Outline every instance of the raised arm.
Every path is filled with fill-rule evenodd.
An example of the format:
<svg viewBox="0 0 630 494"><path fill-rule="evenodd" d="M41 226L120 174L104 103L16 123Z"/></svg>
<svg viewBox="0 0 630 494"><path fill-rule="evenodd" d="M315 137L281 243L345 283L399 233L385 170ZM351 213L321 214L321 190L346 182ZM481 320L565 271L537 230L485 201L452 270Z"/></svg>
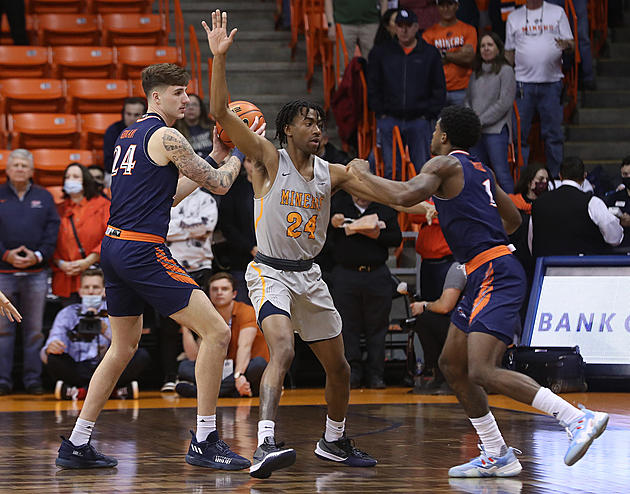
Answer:
<svg viewBox="0 0 630 494"><path fill-rule="evenodd" d="M212 30L203 20L202 24L207 34L209 46L213 54L213 61L211 87L211 99L210 112L221 125L241 152L254 161L263 163L267 167L274 164L277 168L278 157L276 147L265 138L254 133L247 126L237 115L228 109L228 91L226 79L226 55L234 39L237 29L233 29L228 37L227 32L227 13L216 10L212 15Z"/></svg>

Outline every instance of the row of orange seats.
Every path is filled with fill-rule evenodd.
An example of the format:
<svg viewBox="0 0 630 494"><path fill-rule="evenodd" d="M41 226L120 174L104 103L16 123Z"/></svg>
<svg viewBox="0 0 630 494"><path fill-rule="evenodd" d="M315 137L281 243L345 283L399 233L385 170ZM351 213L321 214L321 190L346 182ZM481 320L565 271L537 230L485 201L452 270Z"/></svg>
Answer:
<svg viewBox="0 0 630 494"><path fill-rule="evenodd" d="M114 13L110 14L46 14L26 16L26 27L31 44L38 45L162 45L167 44L168 29L165 16L158 14L128 13ZM4 44L12 44L9 27L5 16L3 16L0 41Z"/></svg>
<svg viewBox="0 0 630 494"><path fill-rule="evenodd" d="M75 162L81 163L85 166L89 166L97 163L97 153L89 150L73 149L33 149L34 175L33 178L34 182L43 186L59 186L63 184L63 174L68 164ZM6 168L8 157L12 150L0 149L0 184L6 181Z"/></svg>
<svg viewBox="0 0 630 494"><path fill-rule="evenodd" d="M150 12L154 0L25 0L25 10L28 14L39 13L73 13L134 12Z"/></svg>
<svg viewBox="0 0 630 494"><path fill-rule="evenodd" d="M175 46L126 46L116 47L94 46L12 46L0 46L0 78L51 77L62 79L87 78L109 78L138 79L143 68L154 63L181 63L181 51Z"/></svg>

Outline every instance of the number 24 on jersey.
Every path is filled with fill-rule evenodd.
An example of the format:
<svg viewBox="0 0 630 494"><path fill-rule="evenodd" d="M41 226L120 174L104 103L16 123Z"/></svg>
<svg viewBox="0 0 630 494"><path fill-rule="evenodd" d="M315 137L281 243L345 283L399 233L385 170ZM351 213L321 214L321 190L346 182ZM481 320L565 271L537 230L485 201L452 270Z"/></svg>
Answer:
<svg viewBox="0 0 630 494"><path fill-rule="evenodd" d="M123 157L122 162L118 166L118 161L122 153L122 149L120 145L117 145L114 150L114 153L112 170L111 176L116 176L118 172L121 168L123 171L123 175L131 175L136 163L134 156L136 149L136 144L130 144L125 153Z"/></svg>

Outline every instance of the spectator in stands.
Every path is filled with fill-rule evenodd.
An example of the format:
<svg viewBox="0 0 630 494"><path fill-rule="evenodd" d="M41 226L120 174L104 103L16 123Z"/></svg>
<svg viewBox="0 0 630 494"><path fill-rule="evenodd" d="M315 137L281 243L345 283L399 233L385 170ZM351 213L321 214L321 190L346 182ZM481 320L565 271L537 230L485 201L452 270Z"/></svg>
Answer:
<svg viewBox="0 0 630 494"><path fill-rule="evenodd" d="M229 273L221 272L212 276L209 281L209 296L213 305L231 329L231 337L226 358L219 396L224 397L259 396L260 380L269 360L269 351L262 333L258 328L254 309L249 305L236 301L236 293L234 280ZM179 377L184 381L177 384L176 390L178 394L188 397L195 397L197 393L195 375L195 363L199 345L192 332L183 327L183 343L187 358L179 364Z"/></svg>
<svg viewBox="0 0 630 494"><path fill-rule="evenodd" d="M110 201L98 193L98 187L87 168L78 163L70 163L64 173L63 202L57 206L61 222L55 252L53 257L52 290L55 295L61 297L64 305L78 302L78 290L81 282L80 275L91 266L99 262L101 242L106 230L109 217Z"/></svg>
<svg viewBox="0 0 630 494"><path fill-rule="evenodd" d="M584 89L591 90L596 90L596 84L591 49L590 35L588 13L588 0L572 0L573 5L577 19L578 48L580 56L580 66L582 85ZM548 1L565 9L566 0L548 0Z"/></svg>
<svg viewBox="0 0 630 494"><path fill-rule="evenodd" d="M609 208L618 208L611 211L619 217L620 223L624 230L624 238L619 247L630 247L630 156L626 156L622 161L620 168L621 179L622 183L616 191L606 196L606 203Z"/></svg>
<svg viewBox="0 0 630 494"><path fill-rule="evenodd" d="M21 322L22 318L21 314L17 310L13 305L9 299L0 290L0 316L4 316L11 322Z"/></svg>
<svg viewBox="0 0 630 494"><path fill-rule="evenodd" d="M419 28L422 32L439 21L440 17L435 0L398 0L396 7L397 7L412 11L416 14L419 24Z"/></svg>
<svg viewBox="0 0 630 494"><path fill-rule="evenodd" d="M405 144L409 146L410 158L418 172L430 156L430 143L432 132L431 120L436 118L444 105L446 94L444 74L440 54L436 48L417 36L419 28L415 12L401 8L396 17L397 40L374 47L368 60L368 103L371 110L375 112L377 119L377 128L384 161L384 176L392 179L392 134L394 126L398 126Z"/></svg>
<svg viewBox="0 0 630 494"><path fill-rule="evenodd" d="M425 30L422 36L426 42L435 46L441 54L446 83L446 105L463 105L466 95L466 91L472 71L471 67L475 58L475 53L477 46L477 33L474 27L457 19L456 14L459 4L459 0L436 0L441 21Z"/></svg>
<svg viewBox="0 0 630 494"><path fill-rule="evenodd" d="M517 84L517 93L516 100L521 122L521 136L523 160L526 165L529 157L529 147L527 143L534 113L539 112L541 127L541 136L544 141L547 164L554 177L558 174L563 155L563 110L561 97L562 93L562 51L574 49L573 36L564 10L560 7L541 0L527 0L526 4L509 15L506 28L506 57L510 63L514 64Z"/></svg>
<svg viewBox="0 0 630 494"><path fill-rule="evenodd" d="M328 37L331 41L335 41L336 37L335 23L340 24L344 40L349 53L351 59L357 45L362 57L367 58L372 48L379 25L380 15L387 10L387 0L325 0L325 10L328 27ZM345 60L345 66L349 62Z"/></svg>
<svg viewBox="0 0 630 494"><path fill-rule="evenodd" d="M25 4L24 0L0 0L0 21L1 23L3 13L6 14L12 39L14 45L29 45L29 41L26 28Z"/></svg>
<svg viewBox="0 0 630 494"><path fill-rule="evenodd" d="M487 33L481 37L474 65L474 71L468 87L466 101L468 106L472 107L479 116L482 127L482 135L477 144L471 148L470 152L484 163L491 166L502 189L509 194L513 192L514 184L508 161L508 148L511 141L512 112L516 88L514 72L511 66L507 62L504 55L504 46L498 35L494 33Z"/></svg>
<svg viewBox="0 0 630 494"><path fill-rule="evenodd" d="M374 39L373 46L378 45L384 42L393 40L396 35L396 26L395 21L399 8L389 8L381 17L378 29Z"/></svg>
<svg viewBox="0 0 630 494"><path fill-rule="evenodd" d="M26 391L31 394L42 394L41 375L41 362L38 355L43 338L42 329L47 283L46 267L53 254L59 228L59 218L51 193L31 182L34 168L32 154L24 149L16 149L9 154L6 167L7 183L0 185L0 289L23 316L20 326L23 332L23 381ZM0 396L11 392L13 385L11 378L15 337L18 323L0 317Z"/></svg>
<svg viewBox="0 0 630 494"><path fill-rule="evenodd" d="M337 163L345 165L351 160L351 157L345 152L337 148L330 140L328 132L325 129L321 131L320 146L316 154L324 160L330 163Z"/></svg>
<svg viewBox="0 0 630 494"><path fill-rule="evenodd" d="M205 158L212 150L213 144L212 130L210 124L207 107L198 95L194 94L189 94L190 101L187 103L183 119L175 121L174 127L181 132L191 145L196 153L200 156Z"/></svg>
<svg viewBox="0 0 630 494"><path fill-rule="evenodd" d="M111 175L114 155L114 146L117 139L121 132L147 111L147 104L145 98L139 97L127 97L124 101L122 112L121 111L122 119L110 125L107 129L104 135L104 168L107 173Z"/></svg>
<svg viewBox="0 0 630 494"><path fill-rule="evenodd" d="M98 364L110 346L112 335L107 313L103 272L97 267L82 272L79 291L80 302L67 306L57 314L47 340L41 351L41 359L51 377L56 383L54 394L58 400L72 399L76 400L85 398L89 382ZM150 360L148 353L145 349L139 348L127 366L117 383L112 397L127 398L138 398L138 386L137 379Z"/></svg>
<svg viewBox="0 0 630 494"><path fill-rule="evenodd" d="M561 186L557 189L542 195L533 203L530 232L532 253L536 257L558 255L589 255L604 254L610 251L610 246L618 246L623 238L623 231L618 218L611 213L600 198L581 191L580 187L585 177L585 169L582 160L576 157L568 157L563 160L560 172Z"/></svg>
<svg viewBox="0 0 630 494"><path fill-rule="evenodd" d="M422 301L410 303L412 315L416 317L415 330L418 335L424 354L425 371L431 374L432 378L426 381L422 380L417 387L421 393L439 394L451 392L438 365L438 360L446 339L450 323L450 315L458 302L467 280L465 266L454 261L447 272L441 294L437 300L429 301L424 297Z"/></svg>
<svg viewBox="0 0 630 494"><path fill-rule="evenodd" d="M110 199L110 193L109 189L105 189L105 171L100 165L94 164L87 167L89 172L94 180L97 186L98 194L102 195L108 199Z"/></svg>
<svg viewBox="0 0 630 494"><path fill-rule="evenodd" d="M551 181L551 173L545 164L535 162L528 165L524 168L516 185L514 193L509 195L512 200L521 213L528 216L523 218L528 220L531 214L532 204L538 197L549 190ZM523 223L529 223L524 220Z"/></svg>
<svg viewBox="0 0 630 494"><path fill-rule="evenodd" d="M398 246L403 240L395 211L387 206L352 196L340 190L333 197L331 205L332 247L335 264L332 275L334 289L331 294L342 320L342 330L346 359L351 367L351 387L360 388L364 373L360 342L361 334L365 334L367 351L367 387L377 389L384 389L385 340L389 325L393 293L391 273L385 264L389 255L388 248ZM361 221L367 222L359 228Z"/></svg>

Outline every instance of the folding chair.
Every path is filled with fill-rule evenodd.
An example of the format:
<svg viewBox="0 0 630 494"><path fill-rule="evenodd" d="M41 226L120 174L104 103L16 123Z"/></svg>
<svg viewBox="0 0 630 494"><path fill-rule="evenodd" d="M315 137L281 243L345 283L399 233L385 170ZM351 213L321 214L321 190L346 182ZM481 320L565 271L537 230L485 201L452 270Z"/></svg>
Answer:
<svg viewBox="0 0 630 494"><path fill-rule="evenodd" d="M146 66L157 63L181 63L181 58L178 48L173 46L122 46L117 48L117 54L119 70L119 77L122 79L139 79L141 72Z"/></svg>
<svg viewBox="0 0 630 494"><path fill-rule="evenodd" d="M91 0L91 12L102 14L111 13L151 13L153 0Z"/></svg>
<svg viewBox="0 0 630 494"><path fill-rule="evenodd" d="M77 117L73 114L53 113L23 113L9 116L9 129L13 148L25 148L29 149L42 148L78 148L80 136Z"/></svg>
<svg viewBox="0 0 630 494"><path fill-rule="evenodd" d="M87 167L94 163L93 157L91 151L76 149L37 149L32 151L35 171L35 180L39 185L46 186L63 185L63 175L66 168L71 162L77 162L82 164Z"/></svg>
<svg viewBox="0 0 630 494"><path fill-rule="evenodd" d="M109 46L114 45L118 46L123 45L165 45L167 42L165 21L163 17L157 14L141 14L127 13L125 14L108 14L102 16L103 28L103 44Z"/></svg>
<svg viewBox="0 0 630 494"><path fill-rule="evenodd" d="M86 0L28 0L26 7L27 14L61 13L79 13L83 12L86 6Z"/></svg>
<svg viewBox="0 0 630 494"><path fill-rule="evenodd" d="M33 77L41 78L50 76L50 48L37 46L0 46L0 74L2 78Z"/></svg>
<svg viewBox="0 0 630 494"><path fill-rule="evenodd" d="M0 81L0 113L51 112L63 112L65 105L65 96L62 81L54 79L6 79Z"/></svg>
<svg viewBox="0 0 630 494"><path fill-rule="evenodd" d="M98 150L103 151L103 136L109 126L117 121L121 120L121 113L89 113L80 115L81 139L81 148L86 149Z"/></svg>
<svg viewBox="0 0 630 494"><path fill-rule="evenodd" d="M36 27L38 40L42 45L80 45L84 46L99 45L101 30L98 17L94 15L82 14L45 14L37 17Z"/></svg>
<svg viewBox="0 0 630 494"><path fill-rule="evenodd" d="M52 48L52 65L57 77L66 79L83 78L110 78L115 77L116 66L115 61L114 51L111 47L91 46L61 46Z"/></svg>
<svg viewBox="0 0 630 494"><path fill-rule="evenodd" d="M68 111L75 113L88 113L95 112L106 113L122 109L124 99L129 96L129 86L126 80L112 79L75 79L67 81Z"/></svg>

